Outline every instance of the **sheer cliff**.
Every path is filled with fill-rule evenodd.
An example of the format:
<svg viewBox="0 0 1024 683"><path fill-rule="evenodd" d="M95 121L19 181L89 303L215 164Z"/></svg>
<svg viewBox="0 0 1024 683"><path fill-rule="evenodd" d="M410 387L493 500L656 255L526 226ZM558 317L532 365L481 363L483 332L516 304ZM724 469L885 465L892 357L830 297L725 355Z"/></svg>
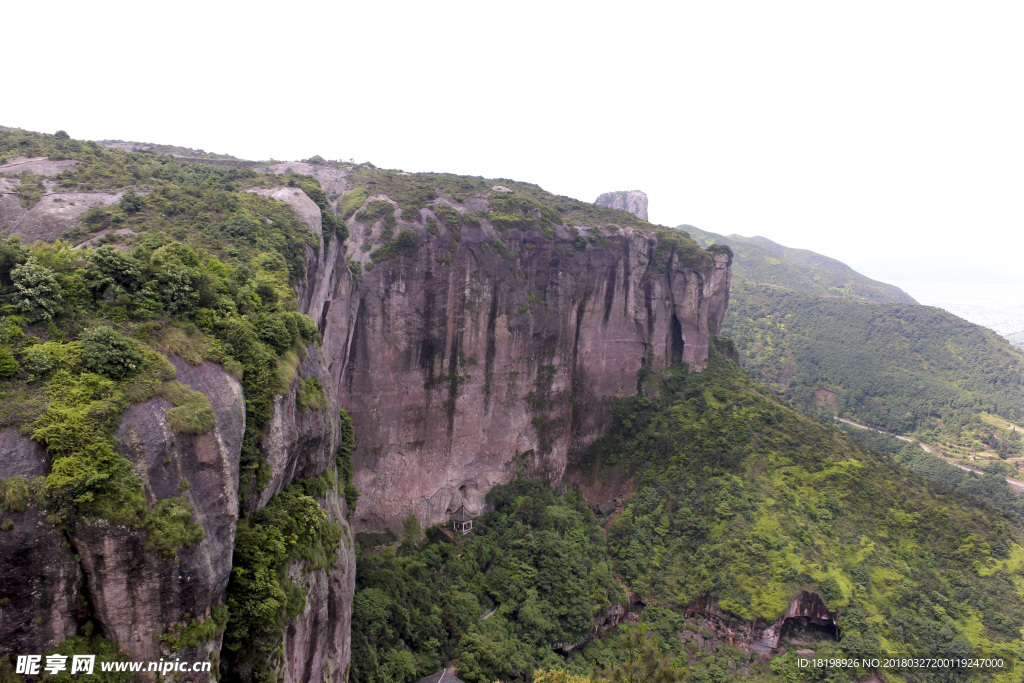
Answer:
<svg viewBox="0 0 1024 683"><path fill-rule="evenodd" d="M2 654L99 650L103 656L148 660L170 657L210 662L223 679L344 680L348 674L355 566L352 530L395 528L412 512L424 525L439 522L461 504L480 512L487 491L521 473L560 483L568 462L608 429L610 400L657 390L647 375L672 365L702 371L728 305L731 253L727 248L701 249L686 233L652 225L629 213L553 195L516 181L382 171L368 165L280 164L265 168L225 169L72 140L17 132L0 141L26 155L0 166L0 297L0 483L3 487L0 581ZM347 409L358 437L353 453Z"/></svg>
<svg viewBox="0 0 1024 683"><path fill-rule="evenodd" d="M356 530L395 528L412 512L425 524L440 522L461 505L480 511L487 491L520 472L560 481L570 457L607 430L606 400L638 393L644 372L684 363L697 372L705 367L711 338L718 334L728 304L731 254L727 249L703 251L685 233L657 228L627 213L550 195L526 184L440 176L398 175L361 168L348 172L289 163L274 170L310 172L332 187L349 235L343 256L337 240L331 243L322 264L311 264L303 299L306 313L319 322L333 390L352 416L357 431L356 480L363 497L355 518ZM294 194L284 198L299 207L304 197Z"/></svg>

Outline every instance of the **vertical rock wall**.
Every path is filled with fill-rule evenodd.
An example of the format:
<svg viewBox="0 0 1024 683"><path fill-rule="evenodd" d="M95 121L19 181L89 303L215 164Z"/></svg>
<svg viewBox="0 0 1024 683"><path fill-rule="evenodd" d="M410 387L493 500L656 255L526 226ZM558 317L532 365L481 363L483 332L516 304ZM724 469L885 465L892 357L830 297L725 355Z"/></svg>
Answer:
<svg viewBox="0 0 1024 683"><path fill-rule="evenodd" d="M717 334L728 303L730 260L726 254L707 255L695 264L677 254L656 263L657 236L631 228L604 228L601 238L583 246L578 237L561 227L553 239L537 231L499 233L484 220L480 227L463 226L459 234L429 235L419 223L402 222L397 229L413 230L423 245L413 254L374 264L362 244L379 244L381 225L364 226L353 220L345 255L360 264L361 276L352 276L337 254L334 268L323 267L306 305L324 333L324 352L339 402L351 412L357 433L356 482L363 496L355 516L357 530L396 528L411 511L425 524L437 523L464 503L473 511L481 510L487 491L522 471L560 480L570 454L604 433L608 425L607 399L636 394L639 370L686 363L696 372L706 366L711 337Z"/></svg>

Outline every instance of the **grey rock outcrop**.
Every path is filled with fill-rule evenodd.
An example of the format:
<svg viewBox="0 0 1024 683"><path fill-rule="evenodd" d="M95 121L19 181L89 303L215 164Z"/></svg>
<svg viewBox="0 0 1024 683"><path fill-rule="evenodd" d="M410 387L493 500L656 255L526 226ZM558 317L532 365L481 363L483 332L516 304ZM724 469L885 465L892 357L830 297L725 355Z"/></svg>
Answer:
<svg viewBox="0 0 1024 683"><path fill-rule="evenodd" d="M80 556L93 615L107 637L139 659L159 659L162 653L161 643L152 636L168 632L174 625L185 625L193 618L208 618L217 605L222 604L230 575L235 528L238 517L238 463L245 423L245 405L240 383L216 365L207 362L194 367L173 356L178 381L208 396L218 421L215 430L199 436L176 434L166 425L165 413L172 406L161 397L127 407L118 430L119 452L133 463L150 505L168 497L183 496L192 506L194 520L202 525L205 537L196 545L182 548L172 560L146 548L147 533L114 525L102 519L78 519L73 526L71 545ZM204 661L220 649L220 636L196 650L180 653Z"/></svg>
<svg viewBox="0 0 1024 683"><path fill-rule="evenodd" d="M604 193L597 198L594 203L607 207L627 211L637 216L643 220L648 220L648 198L646 194L639 190L633 190L631 191L620 191Z"/></svg>
<svg viewBox="0 0 1024 683"><path fill-rule="evenodd" d="M77 225L84 214L91 206L105 206L119 201L124 191L100 192L62 192L55 181L47 179L44 183L45 192L37 202L28 208L23 207L18 192L22 180L13 175L24 172L47 176L52 176L74 167L79 162L72 160L51 160L46 157L25 158L17 157L0 166L0 236L17 235L25 245L40 241L52 242Z"/></svg>
<svg viewBox="0 0 1024 683"><path fill-rule="evenodd" d="M351 642L350 627L355 581L356 564L353 543L346 519L348 511L344 498L333 491L328 491L325 506L331 521L341 524L343 531L342 541L334 563L329 568L308 570L300 562L289 569L289 578L306 591L307 599L304 611L289 622L284 635L282 673L285 683L303 683L307 681L344 681L351 654Z"/></svg>
<svg viewBox="0 0 1024 683"><path fill-rule="evenodd" d="M830 629L834 630L837 624L835 613L829 611L818 593L802 591L792 598L785 614L773 623L758 622L738 623L735 618L725 615L716 601L702 598L685 609L686 616L698 615L705 620L703 632L712 634L712 639L734 645L748 653L767 655L775 651L779 646L780 638L786 625L804 627L811 626L826 631ZM685 639L701 637L685 630L681 635Z"/></svg>
<svg viewBox="0 0 1024 683"><path fill-rule="evenodd" d="M289 484L296 480L317 476L334 466L335 452L339 437L337 419L338 409L335 397L328 392L328 408L323 411L306 410L299 411L297 405L298 386L294 381L287 394L276 397L273 417L261 445L261 449L272 471L272 478L260 495L253 509L260 509ZM299 368L299 376L318 378L326 389L329 385L328 371L316 347L311 345Z"/></svg>
<svg viewBox="0 0 1024 683"><path fill-rule="evenodd" d="M26 209L21 206L19 196L12 192L2 192L0 196L0 235L18 235L24 245L40 241L54 241L62 237L65 232L75 227L89 208L93 206L106 206L119 201L124 192L47 192L32 206Z"/></svg>
<svg viewBox="0 0 1024 683"><path fill-rule="evenodd" d="M11 513L0 507L0 518L13 524L9 531L0 532L0 605L0 643L4 652L40 653L55 646L76 633L79 621L85 618L80 599L83 576L78 564L68 549L66 536L46 519L46 513L30 505L24 511ZM42 474L46 466L46 455L38 445L14 430L4 430L0 435L0 478L23 476L30 479Z"/></svg>
<svg viewBox="0 0 1024 683"><path fill-rule="evenodd" d="M0 431L0 479L16 476L21 476L30 479L44 475L46 470L47 456L42 446L22 435L14 427Z"/></svg>
<svg viewBox="0 0 1024 683"><path fill-rule="evenodd" d="M26 157L20 156L9 159L4 163L0 165L0 174L7 175L13 175L26 172L38 175L52 176L72 169L80 162L73 160L52 160L47 157Z"/></svg>

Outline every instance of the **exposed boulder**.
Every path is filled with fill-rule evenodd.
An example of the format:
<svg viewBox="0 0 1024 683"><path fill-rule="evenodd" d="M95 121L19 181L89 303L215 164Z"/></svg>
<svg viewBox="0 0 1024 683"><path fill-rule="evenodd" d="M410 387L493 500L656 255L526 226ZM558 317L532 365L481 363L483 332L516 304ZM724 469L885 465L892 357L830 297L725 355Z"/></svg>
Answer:
<svg viewBox="0 0 1024 683"><path fill-rule="evenodd" d="M0 431L0 479L16 476L21 476L30 479L46 474L47 456L42 446L19 433L14 427Z"/></svg>
<svg viewBox="0 0 1024 683"><path fill-rule="evenodd" d="M604 193L597 198L594 203L607 207L627 211L637 216L643 220L648 220L648 198L646 194L638 189L631 191L620 191Z"/></svg>
<svg viewBox="0 0 1024 683"><path fill-rule="evenodd" d="M124 192L60 192L48 191L32 206L27 209L21 206L19 196L12 191L3 191L0 195L0 236L17 235L25 245L40 241L52 242L62 237L65 232L77 226L85 212L92 206L105 206L118 202ZM50 186L54 183L47 181ZM7 185L12 186L9 180Z"/></svg>

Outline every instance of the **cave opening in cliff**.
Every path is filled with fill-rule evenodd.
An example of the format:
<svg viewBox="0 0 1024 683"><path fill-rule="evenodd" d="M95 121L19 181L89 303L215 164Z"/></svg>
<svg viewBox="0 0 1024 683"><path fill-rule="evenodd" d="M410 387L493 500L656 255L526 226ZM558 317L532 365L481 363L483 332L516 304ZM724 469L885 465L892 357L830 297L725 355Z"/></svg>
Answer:
<svg viewBox="0 0 1024 683"><path fill-rule="evenodd" d="M671 343L669 363L672 366L680 365L683 361L683 353L685 345L685 341L683 338L681 324L677 316L673 312L671 327Z"/></svg>
<svg viewBox="0 0 1024 683"><path fill-rule="evenodd" d="M832 620L805 616L796 616L785 619L780 630L780 644L786 643L794 645L802 645L825 641L838 641L837 627Z"/></svg>

